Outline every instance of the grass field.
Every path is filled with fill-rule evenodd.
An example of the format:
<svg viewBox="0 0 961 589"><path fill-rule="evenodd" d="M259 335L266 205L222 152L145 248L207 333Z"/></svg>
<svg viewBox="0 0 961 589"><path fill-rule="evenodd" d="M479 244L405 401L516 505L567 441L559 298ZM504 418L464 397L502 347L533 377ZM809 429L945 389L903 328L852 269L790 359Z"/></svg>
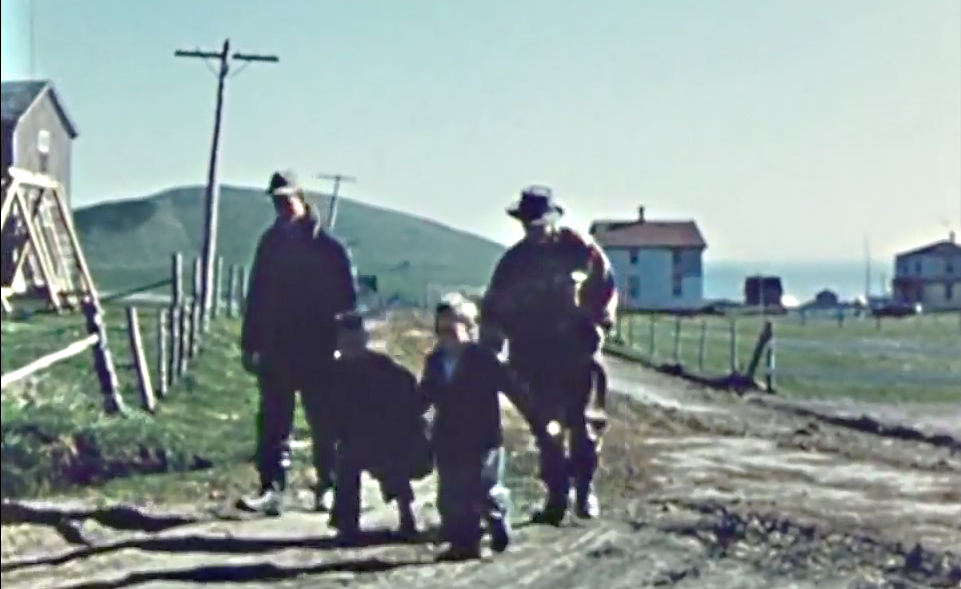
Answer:
<svg viewBox="0 0 961 589"><path fill-rule="evenodd" d="M798 316L740 316L733 322L737 370L742 371L749 362L764 321L771 320L774 328L774 383L777 391L790 396L814 398L844 398L885 401L942 401L961 400L961 321L956 314L882 320L879 327L874 319L848 319L841 325L830 319L809 319L802 324ZM708 376L723 376L731 372L731 319L724 317L677 318L665 316L633 316L623 320L620 328L621 338L631 341L637 351L657 362L674 363L675 329L680 326L678 362L693 373ZM766 360L763 356L756 377L763 378ZM704 341L703 359L700 353L702 336Z"/></svg>

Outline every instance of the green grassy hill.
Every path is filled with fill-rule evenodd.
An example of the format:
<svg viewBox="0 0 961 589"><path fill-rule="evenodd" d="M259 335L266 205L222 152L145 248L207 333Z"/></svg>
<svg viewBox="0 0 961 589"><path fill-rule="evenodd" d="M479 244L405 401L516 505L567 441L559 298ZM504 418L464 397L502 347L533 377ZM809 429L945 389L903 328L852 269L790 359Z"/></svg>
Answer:
<svg viewBox="0 0 961 589"><path fill-rule="evenodd" d="M489 240L418 217L342 199L339 206L336 234L350 244L360 273L378 275L382 293L399 293L414 300L422 297L426 283L481 285L485 283L502 246ZM120 290L161 280L169 276L170 256L173 251L183 252L186 261L200 253L203 216L203 187L191 186L171 189L148 197L100 204L75 210L75 220L88 262L101 290ZM221 192L220 224L218 249L227 264L249 264L258 236L272 221L274 211L261 189L224 186ZM187 261L185 278L189 281L189 265ZM319 209L326 209L326 203L320 203ZM313 203L322 200L312 196Z"/></svg>

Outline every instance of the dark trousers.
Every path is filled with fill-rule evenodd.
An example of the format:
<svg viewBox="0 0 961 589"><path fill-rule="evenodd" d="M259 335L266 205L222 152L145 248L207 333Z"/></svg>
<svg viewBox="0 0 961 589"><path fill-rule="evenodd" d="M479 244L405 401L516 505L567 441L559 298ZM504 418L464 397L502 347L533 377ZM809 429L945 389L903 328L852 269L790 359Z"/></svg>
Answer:
<svg viewBox="0 0 961 589"><path fill-rule="evenodd" d="M549 421L556 421L561 427L559 433L544 441L551 447L542 447L540 457L541 477L548 489L548 502L554 506L566 505L572 478L578 491L583 493L590 489L597 468L601 441L600 437L585 420L593 384L590 358L578 350L556 350L557 346L541 341L531 346L511 346L510 361L520 378L528 384L535 409Z"/></svg>
<svg viewBox="0 0 961 589"><path fill-rule="evenodd" d="M324 385L329 372L324 370L300 371L273 369L264 369L259 376L259 407L257 417L257 448L256 461L262 488L285 489L287 484L287 472L290 466L290 439L293 427L296 405L296 396L299 391L301 404L311 434L313 465L317 472L319 487L332 486L335 463L336 432L333 411L329 405Z"/></svg>
<svg viewBox="0 0 961 589"><path fill-rule="evenodd" d="M400 503L413 503L414 494L405 465L395 462L391 465L387 459L380 465L374 465L348 442L341 445L337 458L335 499L333 513L333 523L342 532L358 531L361 509L361 498L362 492L361 483L362 471L367 470L380 484L382 496L385 503L396 500Z"/></svg>
<svg viewBox="0 0 961 589"><path fill-rule="evenodd" d="M481 521L493 518L508 518L511 510L509 493L503 485L504 459L504 448L496 448L477 456L476 460L462 461L445 460L439 457L437 465L438 485L437 505L441 520L442 535L453 547L475 549L479 547L482 535Z"/></svg>

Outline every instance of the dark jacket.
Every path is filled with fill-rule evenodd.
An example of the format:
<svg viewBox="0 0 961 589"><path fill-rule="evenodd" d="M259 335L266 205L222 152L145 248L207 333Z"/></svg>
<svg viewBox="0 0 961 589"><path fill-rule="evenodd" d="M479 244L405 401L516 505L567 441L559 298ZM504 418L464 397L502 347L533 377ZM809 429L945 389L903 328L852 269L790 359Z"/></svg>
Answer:
<svg viewBox="0 0 961 589"><path fill-rule="evenodd" d="M385 354L373 350L360 358L335 360L332 383L335 393L331 407L337 415L337 436L342 448L357 465L374 473L382 472L386 466L401 467L410 478L419 478L429 473L431 465L423 408L415 375Z"/></svg>
<svg viewBox="0 0 961 589"><path fill-rule="evenodd" d="M265 366L307 368L318 361L332 357L336 344L336 314L354 309L357 297L355 273L348 250L335 238L325 231L312 211L288 228L278 221L263 234L257 246L251 270L241 337L242 351L259 353Z"/></svg>
<svg viewBox="0 0 961 589"><path fill-rule="evenodd" d="M522 240L506 251L496 265L481 306L482 331L491 326L502 332L510 340L544 337L549 340L558 338L550 330L563 325L568 317L582 317L592 324L607 330L613 323L617 302L617 295L613 272L609 260L600 247L590 238L568 228L562 228L544 243ZM588 275L575 302L572 285L571 276L576 270Z"/></svg>
<svg viewBox="0 0 961 589"><path fill-rule="evenodd" d="M503 393L527 420L536 436L542 436L545 424L533 412L526 387L518 380L510 369L488 348L471 343L462 351L452 375L449 380L445 370L446 352L437 348L426 357L420 387L425 409L434 406L434 419L432 427L432 448L439 464L477 464L483 454L504 444L498 393Z"/></svg>

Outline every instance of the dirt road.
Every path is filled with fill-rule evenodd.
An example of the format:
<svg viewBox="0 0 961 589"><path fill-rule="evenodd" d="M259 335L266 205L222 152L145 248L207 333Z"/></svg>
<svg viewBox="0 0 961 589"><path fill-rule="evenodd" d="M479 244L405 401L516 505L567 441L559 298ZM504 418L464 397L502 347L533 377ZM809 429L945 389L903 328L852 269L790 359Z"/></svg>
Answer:
<svg viewBox="0 0 961 589"><path fill-rule="evenodd" d="M498 558L463 564L435 564L429 543L396 544L385 534L373 534L367 547L336 546L322 517L298 508L280 519L247 519L215 508L204 512L157 505L146 517L143 511L68 513L60 506L44 506L47 511L4 505L3 584L8 588L194 587L199 583L287 588L328 587L521 588L541 589L673 587L706 588L961 587L961 451L931 438L906 439L897 429L872 433L842 421L702 390L613 358L609 360L613 389L622 393L614 408L615 419L605 442L602 493L607 508L601 521L568 523L563 528L520 527L511 550ZM369 485L364 525L373 530L393 526L394 513L380 503L374 487ZM432 479L420 482L418 509L425 524L433 522ZM532 452L521 442L511 455L519 477L533 465ZM530 504L530 488L518 483L519 521ZM52 525L13 523L44 520ZM308 497L298 497L305 509Z"/></svg>

